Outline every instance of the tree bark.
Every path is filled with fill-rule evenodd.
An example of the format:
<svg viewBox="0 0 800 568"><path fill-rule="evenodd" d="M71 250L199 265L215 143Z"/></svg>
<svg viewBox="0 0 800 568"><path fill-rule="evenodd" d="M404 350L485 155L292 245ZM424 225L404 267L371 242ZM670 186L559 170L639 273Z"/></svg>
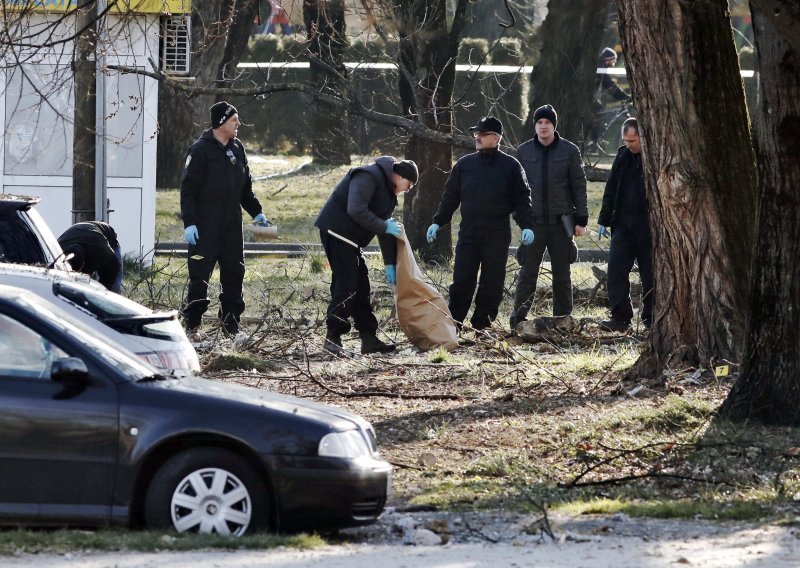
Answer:
<svg viewBox="0 0 800 568"><path fill-rule="evenodd" d="M709 365L716 359L738 360L742 350L751 263L755 238L753 215L757 208L755 160L749 135L747 113L726 0L687 2L679 0L617 0L622 38L628 65L628 72L639 113L652 236L655 303L653 326L645 350L628 376L657 376L665 369Z"/></svg>
<svg viewBox="0 0 800 568"><path fill-rule="evenodd" d="M192 47L191 76L196 78L196 86L214 85L224 87L230 85L241 55L247 44L247 38L258 6L255 0L207 0L192 3L191 27ZM157 187L178 187L188 148L204 129L210 127L209 108L218 98L213 94L196 94L173 88L163 81L159 90L159 137L157 153ZM246 116L242 116L243 122L247 123Z"/></svg>
<svg viewBox="0 0 800 568"><path fill-rule="evenodd" d="M800 49L800 3L795 0L751 0L751 12L756 10L760 11L762 17L769 19L772 26L774 26L775 32L779 34L797 50Z"/></svg>
<svg viewBox="0 0 800 568"><path fill-rule="evenodd" d="M548 11L540 32L542 46L540 58L531 75L531 93L528 116L525 125L526 138L532 137L534 133L532 118L535 109L545 104L552 104L558 113L558 132L562 136L580 146L589 130L593 121L592 102L594 97L597 62L608 12L609 0L549 0Z"/></svg>
<svg viewBox="0 0 800 568"><path fill-rule="evenodd" d="M76 29L85 29L76 39L73 65L75 102L73 135L72 216L72 223L95 220L96 158L96 50L97 34L96 30L97 12L97 3L92 1L82 3L77 10Z"/></svg>
<svg viewBox="0 0 800 568"><path fill-rule="evenodd" d="M344 4L343 0L304 0L303 5L304 17L309 43L307 48L310 54L310 71L311 83L321 92L346 99L344 80L348 74L344 64L344 51L347 45L347 39L345 33ZM310 125L313 161L320 164L339 165L350 164L348 112L344 109L336 109L332 105L322 102L316 102L312 107Z"/></svg>
<svg viewBox="0 0 800 568"><path fill-rule="evenodd" d="M404 113L438 132L451 133L453 123L452 98L455 81L456 56L465 19L467 0L458 0L452 22L448 22L446 1L417 2L412 0L403 0L398 7L400 42L400 59L399 90ZM420 178L415 186L405 197L403 215L406 234L413 249L419 251L421 258L426 261L441 262L452 257L452 241L449 230L440 231L434 243L427 243L425 235L441 198L446 180L452 165L452 144L437 142L411 135L406 147L406 158L416 161L420 172Z"/></svg>
<svg viewBox="0 0 800 568"><path fill-rule="evenodd" d="M800 146L800 48L791 43L775 24L770 15L763 12L752 1L751 6L758 64L760 94L756 138L759 184L761 200L746 349L741 373L722 408L722 415L732 419L755 419L769 424L798 425L800 421L800 313L797 307L800 289L800 203L797 199L797 189L800 185L800 162L797 158L797 150ZM800 16L795 24L800 25Z"/></svg>

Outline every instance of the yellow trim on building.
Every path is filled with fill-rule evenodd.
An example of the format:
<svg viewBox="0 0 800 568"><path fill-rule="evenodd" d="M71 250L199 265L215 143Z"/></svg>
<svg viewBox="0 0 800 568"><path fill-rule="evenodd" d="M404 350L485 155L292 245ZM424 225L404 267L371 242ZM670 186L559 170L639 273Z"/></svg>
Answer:
<svg viewBox="0 0 800 568"><path fill-rule="evenodd" d="M111 9L111 13L129 13L172 14L188 14L191 10L191 0L119 0ZM64 12L76 9L79 0L2 0L3 7L10 10L24 10L29 9L35 12ZM113 0L108 0L109 5Z"/></svg>

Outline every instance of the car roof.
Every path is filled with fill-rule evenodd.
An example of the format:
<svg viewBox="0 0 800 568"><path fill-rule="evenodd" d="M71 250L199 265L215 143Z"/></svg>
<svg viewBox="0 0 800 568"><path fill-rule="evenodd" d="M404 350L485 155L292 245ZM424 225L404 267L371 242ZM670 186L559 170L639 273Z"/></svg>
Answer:
<svg viewBox="0 0 800 568"><path fill-rule="evenodd" d="M36 197L21 195L0 193L0 211L5 211L12 210L10 211L27 210L39 203L40 199Z"/></svg>

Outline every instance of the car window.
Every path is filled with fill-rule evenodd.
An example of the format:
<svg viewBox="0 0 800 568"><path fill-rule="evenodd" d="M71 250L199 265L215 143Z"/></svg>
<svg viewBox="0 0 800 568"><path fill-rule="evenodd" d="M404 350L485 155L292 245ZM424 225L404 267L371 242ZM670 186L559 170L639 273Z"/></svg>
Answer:
<svg viewBox="0 0 800 568"><path fill-rule="evenodd" d="M0 220L0 261L5 262L28 264L47 264L47 259L44 251L37 237L26 222L22 219L18 211L7 211Z"/></svg>
<svg viewBox="0 0 800 568"><path fill-rule="evenodd" d="M39 378L49 378L51 365L54 360L68 357L68 354L31 329L6 315L0 314L0 375L16 377Z"/></svg>

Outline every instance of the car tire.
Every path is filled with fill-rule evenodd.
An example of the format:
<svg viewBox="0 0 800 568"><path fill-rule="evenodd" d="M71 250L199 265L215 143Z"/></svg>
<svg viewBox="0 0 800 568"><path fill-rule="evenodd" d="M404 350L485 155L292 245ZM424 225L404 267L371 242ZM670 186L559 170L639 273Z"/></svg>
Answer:
<svg viewBox="0 0 800 568"><path fill-rule="evenodd" d="M145 501L145 525L151 529L170 529L179 532L214 533L239 536L269 529L270 500L266 482L246 460L231 451L214 448L186 450L167 461L157 470L147 490Z"/></svg>

